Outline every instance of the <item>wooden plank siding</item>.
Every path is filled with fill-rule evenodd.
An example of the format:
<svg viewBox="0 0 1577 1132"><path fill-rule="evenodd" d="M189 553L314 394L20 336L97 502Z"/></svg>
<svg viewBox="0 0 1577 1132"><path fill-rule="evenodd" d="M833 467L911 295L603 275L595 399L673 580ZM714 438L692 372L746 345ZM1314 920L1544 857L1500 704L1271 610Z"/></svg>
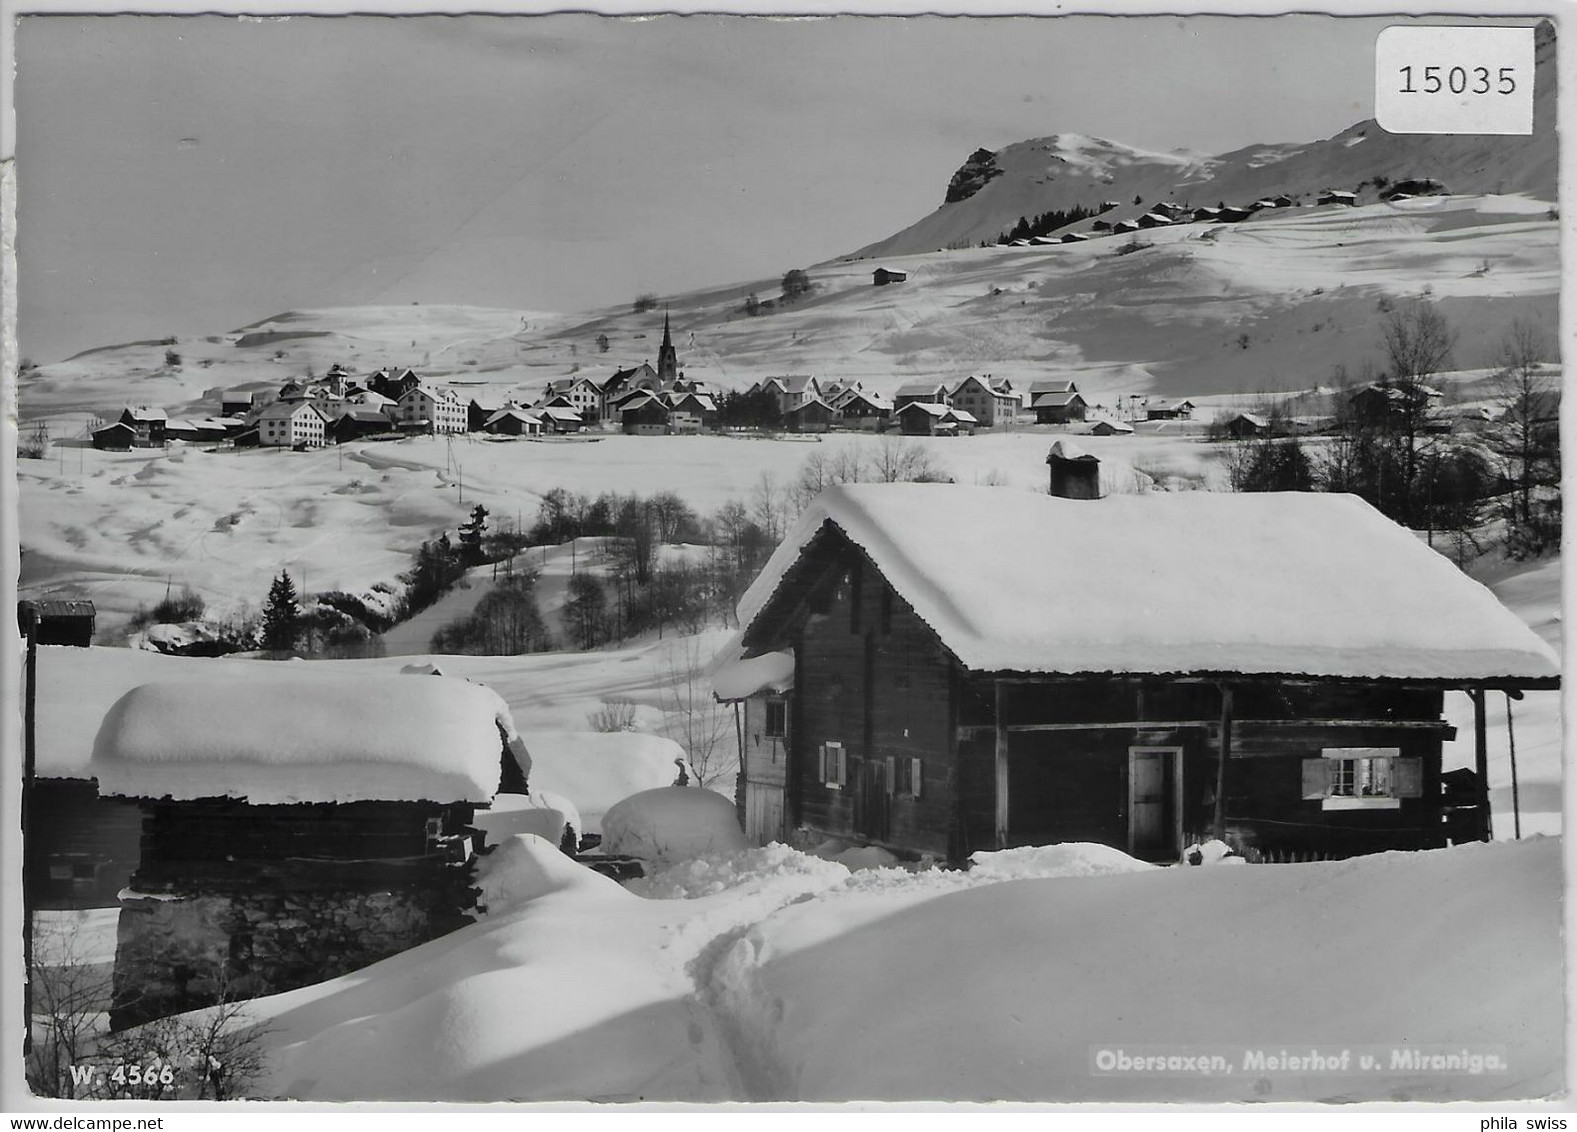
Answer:
<svg viewBox="0 0 1577 1132"><path fill-rule="evenodd" d="M825 559L815 578L804 582L803 602L806 612L795 640L796 674L791 727L793 756L789 769L790 821L814 835L844 837L945 857L950 853L954 824L953 790L956 777L953 749L951 660L935 636L864 557L845 547ZM866 762L889 759L921 759L920 797L870 798L865 823L857 822L856 806L862 783L872 782ZM848 757L848 781L841 790L821 782L819 751L828 742L842 742Z"/></svg>
<svg viewBox="0 0 1577 1132"><path fill-rule="evenodd" d="M1180 757L1164 763L1169 821L1181 826L1183 843L1209 835L1216 810L1225 689L1231 688L1231 738L1222 809L1228 838L1242 847L1335 855L1445 845L1440 796L1441 743L1453 732L1441 719L1442 691L1398 682L1148 675L1061 676L966 671L864 553L830 523L806 548L745 632L747 652L793 647L796 660L784 773L784 831L805 844L833 836L960 863L978 849L1089 840L1129 851L1132 747L1176 750ZM1303 795L1303 761L1346 746L1396 748L1402 758L1418 758L1421 793L1389 808L1335 808ZM758 725L747 722L746 782L771 785L778 767L771 749L755 750ZM920 759L923 772L919 798L889 792L887 760ZM828 741L843 744L848 776L840 789L822 782L820 750ZM1000 838L999 738L1005 741L1006 835Z"/></svg>

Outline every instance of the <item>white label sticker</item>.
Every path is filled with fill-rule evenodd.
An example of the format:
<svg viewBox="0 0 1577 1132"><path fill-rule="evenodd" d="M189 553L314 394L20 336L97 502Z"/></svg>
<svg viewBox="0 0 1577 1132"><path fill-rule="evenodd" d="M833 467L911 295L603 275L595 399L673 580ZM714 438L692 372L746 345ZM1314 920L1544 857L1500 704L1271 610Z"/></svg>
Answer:
<svg viewBox="0 0 1577 1132"><path fill-rule="evenodd" d="M1390 133L1527 135L1533 133L1534 29L1530 27L1409 26L1391 26L1381 31L1376 42L1376 120L1381 127Z"/></svg>

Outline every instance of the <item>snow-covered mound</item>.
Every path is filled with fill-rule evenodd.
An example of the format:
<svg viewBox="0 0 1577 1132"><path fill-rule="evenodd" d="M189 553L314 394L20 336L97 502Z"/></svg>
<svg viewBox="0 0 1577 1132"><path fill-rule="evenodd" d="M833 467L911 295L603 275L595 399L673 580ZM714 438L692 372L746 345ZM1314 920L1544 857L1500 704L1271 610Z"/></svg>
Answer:
<svg viewBox="0 0 1577 1132"><path fill-rule="evenodd" d="M582 828L582 820L573 803L561 795L534 790L530 795L502 794L495 796L488 811L477 814L474 824L485 833L490 844L499 844L510 838L528 834L540 837L556 845L561 843L568 829L570 836L577 838Z"/></svg>
<svg viewBox="0 0 1577 1132"><path fill-rule="evenodd" d="M1093 843L1075 842L1043 846L1030 846L997 851L980 851L971 855L971 875L999 880L1040 879L1055 877L1098 876L1150 871L1158 866L1138 860L1115 848Z"/></svg>
<svg viewBox="0 0 1577 1132"><path fill-rule="evenodd" d="M632 795L609 809L602 817L602 850L609 855L637 857L649 861L672 862L708 854L732 852L750 848L739 826L734 805L721 795L707 789L671 786Z"/></svg>
<svg viewBox="0 0 1577 1132"><path fill-rule="evenodd" d="M411 800L488 802L498 789L501 765L500 725L512 733L508 708L494 691L449 677L369 676L303 672L292 664L283 675L252 685L211 677L143 684L127 693L103 716L90 768L103 793L140 797L186 799L220 796L248 799L253 804Z"/></svg>
<svg viewBox="0 0 1577 1132"><path fill-rule="evenodd" d="M585 824L576 828L582 833L601 833L604 814L619 801L641 792L671 785L677 776L674 760L683 757L683 749L670 739L637 732L571 732L534 730L531 734L532 769L529 787L534 794L545 790L571 800Z"/></svg>
<svg viewBox="0 0 1577 1132"><path fill-rule="evenodd" d="M714 969L714 993L733 1022L765 1100L1247 1101L1504 1099L1548 1095L1564 1086L1560 843L1540 840L1418 853L1393 853L1337 863L1216 869L1152 869L1129 875L1007 882L956 889L877 916L862 915L859 895L808 901L784 908L737 941ZM1509 1071L1477 1075L1393 1067L1386 1053L1379 1071L1338 1075L1255 1071L1243 1062L1244 1051L1332 1051L1365 1047L1500 1054ZM1231 1074L1097 1074L1091 1062L1099 1049L1229 1055Z"/></svg>

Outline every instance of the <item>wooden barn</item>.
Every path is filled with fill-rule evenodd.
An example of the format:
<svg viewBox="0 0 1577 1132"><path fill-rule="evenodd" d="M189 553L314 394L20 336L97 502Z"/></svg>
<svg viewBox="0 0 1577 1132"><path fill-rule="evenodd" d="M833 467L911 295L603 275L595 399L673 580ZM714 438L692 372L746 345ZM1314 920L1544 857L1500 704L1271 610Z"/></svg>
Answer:
<svg viewBox="0 0 1577 1132"><path fill-rule="evenodd" d="M540 436L543 428L541 418L533 412L514 406L509 406L494 413L484 423L484 431L490 434L513 436Z"/></svg>
<svg viewBox="0 0 1577 1132"><path fill-rule="evenodd" d="M1447 844L1441 744L1455 733L1441 715L1446 690L1467 690L1477 707L1478 783L1485 781L1485 693L1559 686L1559 659L1535 634L1447 561L1355 497L1317 494L1150 493L1088 501L958 485L885 484L833 487L813 502L738 605L741 633L713 677L720 698L745 703L742 798L760 814L772 814L781 775L781 829L754 828L801 846L833 838L961 863L975 851L1080 840L1106 844L1151 861L1175 861L1189 844L1216 835L1243 851L1337 856ZM1134 531L1144 531L1145 553L1133 554Z"/></svg>
<svg viewBox="0 0 1577 1132"><path fill-rule="evenodd" d="M1191 418L1195 405L1189 399L1174 399L1147 403L1145 408L1147 420L1186 420Z"/></svg>
<svg viewBox="0 0 1577 1132"><path fill-rule="evenodd" d="M873 273L873 285L881 286L893 283L900 283L907 280L907 272L902 270L882 268L876 268Z"/></svg>
<svg viewBox="0 0 1577 1132"><path fill-rule="evenodd" d="M137 436L136 429L121 420L93 431L91 437L92 446L97 450L120 451L129 451L135 444Z"/></svg>
<svg viewBox="0 0 1577 1132"><path fill-rule="evenodd" d="M646 393L624 403L619 410L622 431L628 435L665 435L669 430L669 409L660 398Z"/></svg>
<svg viewBox="0 0 1577 1132"><path fill-rule="evenodd" d="M1269 418L1260 414L1241 412L1228 419L1222 426L1222 430L1229 438L1237 440L1271 435L1271 422Z"/></svg>
<svg viewBox="0 0 1577 1132"><path fill-rule="evenodd" d="M834 414L832 407L818 395L812 395L783 414L783 428L790 432L813 433L827 432L830 428Z"/></svg>
<svg viewBox="0 0 1577 1132"><path fill-rule="evenodd" d="M473 817L498 794L508 766L525 773L529 763L502 700L488 689L451 676L301 674L293 671L252 681L201 677L138 685L106 713L96 738L91 766L104 794L138 799L143 818L140 860L121 901L111 1025L116 1029L214 1002L220 994L251 998L314 983L372 963L472 922L476 908L474 858L483 845Z"/></svg>
<svg viewBox="0 0 1577 1132"><path fill-rule="evenodd" d="M1088 406L1081 394L1075 390L1070 392L1053 392L1031 393L1030 406L1037 424L1061 424L1084 421Z"/></svg>

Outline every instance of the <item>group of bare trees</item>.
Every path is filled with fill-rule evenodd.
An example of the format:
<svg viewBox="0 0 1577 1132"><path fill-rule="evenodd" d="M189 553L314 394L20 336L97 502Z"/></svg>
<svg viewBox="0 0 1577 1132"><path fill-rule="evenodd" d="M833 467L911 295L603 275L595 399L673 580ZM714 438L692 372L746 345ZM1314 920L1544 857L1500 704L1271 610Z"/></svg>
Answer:
<svg viewBox="0 0 1577 1132"><path fill-rule="evenodd" d="M1485 532L1498 528L1508 553L1522 558L1558 544L1560 530L1557 380L1544 373L1542 363L1551 350L1541 331L1532 322L1515 321L1494 353L1490 419L1465 430L1442 413L1442 394L1429 383L1452 364L1458 340L1438 306L1422 298L1411 303L1385 303L1380 331L1381 374L1366 371L1355 385L1338 369L1334 431L1317 442L1300 439L1272 406L1265 431L1228 449L1227 470L1233 489L1244 491L1327 491L1355 493L1396 521L1419 531L1444 532L1455 541L1459 561L1486 548Z"/></svg>

